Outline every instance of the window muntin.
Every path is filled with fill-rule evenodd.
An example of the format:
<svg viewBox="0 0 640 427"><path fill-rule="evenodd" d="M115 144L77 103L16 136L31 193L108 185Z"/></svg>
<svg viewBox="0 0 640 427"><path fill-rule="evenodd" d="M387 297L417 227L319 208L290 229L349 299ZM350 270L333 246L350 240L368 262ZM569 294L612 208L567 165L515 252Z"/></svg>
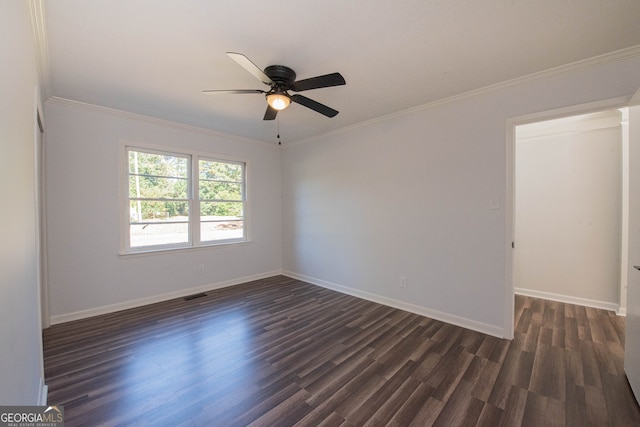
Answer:
<svg viewBox="0 0 640 427"><path fill-rule="evenodd" d="M246 241L245 218L246 199L245 194L245 163L200 157L194 154L172 153L127 147L128 222L126 252L140 252L159 249L210 245Z"/></svg>

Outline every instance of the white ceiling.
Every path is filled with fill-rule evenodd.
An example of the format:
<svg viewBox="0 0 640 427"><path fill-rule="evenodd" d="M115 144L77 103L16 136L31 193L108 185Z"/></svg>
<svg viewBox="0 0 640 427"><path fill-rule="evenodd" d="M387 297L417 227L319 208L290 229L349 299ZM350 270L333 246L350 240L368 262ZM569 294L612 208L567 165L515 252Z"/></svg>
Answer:
<svg viewBox="0 0 640 427"><path fill-rule="evenodd" d="M640 0L321 0L308 1L260 0L44 0L45 37L40 50L49 60L49 95L202 127L257 140L276 142L277 121L262 121L266 105L263 95L203 95L202 89L262 89L266 87L224 54L228 51L243 53L261 68L274 64L290 66L300 79L339 71L347 81L347 85L308 91L302 93L341 112L334 118L328 118L295 103L279 114L282 143L300 140L479 88L640 44Z"/></svg>

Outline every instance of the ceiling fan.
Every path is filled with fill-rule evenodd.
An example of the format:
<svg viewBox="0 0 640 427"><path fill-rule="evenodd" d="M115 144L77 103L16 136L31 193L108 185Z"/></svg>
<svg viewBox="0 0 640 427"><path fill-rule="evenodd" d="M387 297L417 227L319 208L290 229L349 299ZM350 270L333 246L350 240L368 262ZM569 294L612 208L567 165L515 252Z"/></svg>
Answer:
<svg viewBox="0 0 640 427"><path fill-rule="evenodd" d="M263 120L274 120L278 112L288 107L292 102L302 105L330 118L337 115L338 111L302 95L297 94L291 95L287 91L299 92L313 89L343 85L347 84L340 73L333 73L296 81L296 74L291 68L281 65L271 65L262 70L244 55L239 53L227 52L228 56L259 80L271 88L267 91L256 89L221 90L204 90L203 93L212 94L230 93L235 94L252 94L256 93L265 94L268 105Z"/></svg>

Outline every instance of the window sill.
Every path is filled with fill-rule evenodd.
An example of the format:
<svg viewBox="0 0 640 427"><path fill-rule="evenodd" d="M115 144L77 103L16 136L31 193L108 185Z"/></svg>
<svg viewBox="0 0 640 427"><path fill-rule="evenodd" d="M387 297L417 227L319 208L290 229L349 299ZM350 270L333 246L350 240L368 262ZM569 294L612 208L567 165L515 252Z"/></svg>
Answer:
<svg viewBox="0 0 640 427"><path fill-rule="evenodd" d="M123 259L166 254L180 252L192 252L229 247L244 246L252 243L252 241L248 240L246 241L219 243L199 246L179 247L171 248L151 249L141 250L133 252L119 252L118 256Z"/></svg>

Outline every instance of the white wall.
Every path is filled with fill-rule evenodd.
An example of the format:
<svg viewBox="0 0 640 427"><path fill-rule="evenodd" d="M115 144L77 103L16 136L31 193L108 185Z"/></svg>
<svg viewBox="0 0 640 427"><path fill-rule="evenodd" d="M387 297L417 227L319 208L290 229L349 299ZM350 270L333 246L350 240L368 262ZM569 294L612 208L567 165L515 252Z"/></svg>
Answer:
<svg viewBox="0 0 640 427"><path fill-rule="evenodd" d="M514 275L515 286L520 293L614 309L618 309L620 285L621 212L622 156L621 113L617 110L548 121L518 127L516 146L516 189Z"/></svg>
<svg viewBox="0 0 640 427"><path fill-rule="evenodd" d="M333 134L287 146L283 152L284 238L283 266L286 273L323 285L384 302L500 336L507 333L509 316L506 309L505 295L511 292L509 236L504 235L509 220L505 208L507 182L505 130L507 118L632 94L640 84L640 58L636 57L559 72L413 110ZM399 276L407 276L408 288L399 287Z"/></svg>
<svg viewBox="0 0 640 427"><path fill-rule="evenodd" d="M38 83L37 77L34 45L27 2L17 1L0 1L0 102L0 180L2 191L0 218L1 253L0 258L0 405L34 405L39 403L39 395L42 390L42 360L39 312L38 266L35 178L34 137L35 100L34 91Z"/></svg>
<svg viewBox="0 0 640 427"><path fill-rule="evenodd" d="M276 145L233 139L220 134L56 99L46 102L47 128L47 209L50 309L53 323L79 318L178 296L281 272L281 163L280 148ZM119 257L119 161L119 148L122 140L194 150L198 152L230 156L248 161L248 193L250 200L249 222L251 243L140 256ZM200 264L205 266L204 275L197 272Z"/></svg>

